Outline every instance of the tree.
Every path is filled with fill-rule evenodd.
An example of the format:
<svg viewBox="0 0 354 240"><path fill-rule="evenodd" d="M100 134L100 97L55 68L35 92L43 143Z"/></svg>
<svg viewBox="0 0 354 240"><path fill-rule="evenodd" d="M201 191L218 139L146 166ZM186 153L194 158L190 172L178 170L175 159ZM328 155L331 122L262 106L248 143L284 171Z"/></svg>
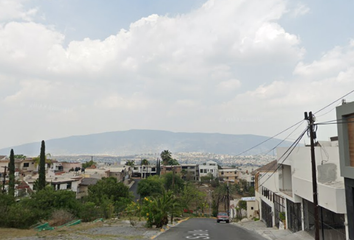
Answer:
<svg viewBox="0 0 354 240"><path fill-rule="evenodd" d="M163 181L164 180L158 177L160 176L151 176L147 178L142 180L138 183L138 188L137 192L140 194L141 198L143 198L149 196L156 196L162 194L164 190Z"/></svg>
<svg viewBox="0 0 354 240"><path fill-rule="evenodd" d="M160 176L161 172L161 164L159 159L157 159L156 170L157 175Z"/></svg>
<svg viewBox="0 0 354 240"><path fill-rule="evenodd" d="M93 166L91 165L96 165L97 163L92 160L89 161L82 164L82 168L84 168L84 169Z"/></svg>
<svg viewBox="0 0 354 240"><path fill-rule="evenodd" d="M25 155L21 154L17 155L14 155L14 158L17 159L24 159L27 157Z"/></svg>
<svg viewBox="0 0 354 240"><path fill-rule="evenodd" d="M135 163L134 160L128 160L125 165L132 167L134 167Z"/></svg>
<svg viewBox="0 0 354 240"><path fill-rule="evenodd" d="M129 188L122 183L123 182L118 182L116 178L112 177L107 177L109 178L103 178L100 180L94 185L90 185L88 189L89 194L88 196L90 200L90 201L94 202L99 205L102 199L103 200L106 196L106 198L111 199L115 202L122 200L125 198L131 199L131 196L129 192Z"/></svg>
<svg viewBox="0 0 354 240"><path fill-rule="evenodd" d="M11 149L10 154L9 171L9 189L8 191L9 195L14 196L15 190L15 160L14 153L13 149Z"/></svg>
<svg viewBox="0 0 354 240"><path fill-rule="evenodd" d="M152 225L156 225L157 228L161 228L164 225L168 225L168 215L172 216L171 217L171 221L173 221L173 216L181 212L181 208L176 197L171 190L167 192L164 190L163 194L157 197L153 197L149 198L145 197L143 203L143 210L142 212L146 217L148 227L152 227Z"/></svg>
<svg viewBox="0 0 354 240"><path fill-rule="evenodd" d="M165 189L167 190L171 190L175 193L179 193L183 190L184 184L184 182L180 176L170 172L163 175Z"/></svg>
<svg viewBox="0 0 354 240"><path fill-rule="evenodd" d="M179 164L178 160L171 158L168 163L168 165L179 165Z"/></svg>
<svg viewBox="0 0 354 240"><path fill-rule="evenodd" d="M49 158L51 158L51 154L49 153L48 152L45 156L45 163L47 164L51 164L52 162L53 161ZM40 162L40 155L37 155L39 156L33 158L35 166L38 166Z"/></svg>
<svg viewBox="0 0 354 240"><path fill-rule="evenodd" d="M147 159L143 159L142 161L141 159L141 165L149 165L150 164L148 160Z"/></svg>
<svg viewBox="0 0 354 240"><path fill-rule="evenodd" d="M160 155L163 162L163 165L179 165L178 161L177 160L172 158L172 153L170 151L166 150L162 151Z"/></svg>
<svg viewBox="0 0 354 240"><path fill-rule="evenodd" d="M38 186L38 190L40 190L44 189L46 184L45 173L45 163L46 159L45 150L45 144L44 140L42 140L41 147L40 155L39 170Z"/></svg>

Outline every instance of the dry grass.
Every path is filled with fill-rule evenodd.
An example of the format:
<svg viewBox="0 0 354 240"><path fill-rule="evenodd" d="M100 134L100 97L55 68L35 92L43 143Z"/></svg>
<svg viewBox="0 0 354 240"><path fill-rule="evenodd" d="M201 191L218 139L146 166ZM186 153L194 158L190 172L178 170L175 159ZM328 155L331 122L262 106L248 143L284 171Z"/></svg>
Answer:
<svg viewBox="0 0 354 240"><path fill-rule="evenodd" d="M53 230L44 231L38 232L37 230L31 229L24 229L4 228L0 228L0 239L19 238L26 237L30 237L34 236L42 238L47 238L56 236L64 234L75 233L78 231L82 231L97 227L102 227L103 223L102 222L98 222L96 223L84 223L77 225L68 227L56 228Z"/></svg>

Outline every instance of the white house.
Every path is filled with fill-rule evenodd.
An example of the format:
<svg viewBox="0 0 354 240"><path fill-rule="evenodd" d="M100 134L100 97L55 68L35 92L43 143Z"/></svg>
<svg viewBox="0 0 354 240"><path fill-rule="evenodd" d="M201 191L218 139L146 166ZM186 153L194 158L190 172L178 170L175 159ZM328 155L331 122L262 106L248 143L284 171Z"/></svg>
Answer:
<svg viewBox="0 0 354 240"><path fill-rule="evenodd" d="M282 156L287 156L286 152L289 148L277 148L277 154L278 158L277 165L272 167L274 171L258 171L257 176L256 197L258 197L261 203L261 218L268 222L270 214L272 217L272 222L268 225L279 227L279 222L285 220L287 228L295 232L302 230L310 232L314 229L314 212L312 182L311 157L310 147L306 146L304 147L297 147L286 159ZM344 182L339 173L339 159L338 142L336 138L332 138L331 142L319 142L315 148L317 178L319 211L322 216L321 220L323 223L326 239L345 239L345 224L346 212Z"/></svg>
<svg viewBox="0 0 354 240"><path fill-rule="evenodd" d="M205 165L199 165L199 179L200 181L202 177L208 176L208 174L212 174L214 178L217 178L218 176L218 166L216 162L212 161L207 161Z"/></svg>

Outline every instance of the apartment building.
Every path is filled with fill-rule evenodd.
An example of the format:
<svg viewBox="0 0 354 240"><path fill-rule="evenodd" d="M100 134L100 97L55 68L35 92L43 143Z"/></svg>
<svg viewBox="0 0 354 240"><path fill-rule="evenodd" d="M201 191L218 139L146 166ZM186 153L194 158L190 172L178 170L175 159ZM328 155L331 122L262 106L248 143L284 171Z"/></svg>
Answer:
<svg viewBox="0 0 354 240"><path fill-rule="evenodd" d="M340 173L343 178L344 176L345 196L345 203L347 211L347 233L348 239L354 239L354 102L347 103L343 102L343 104L336 108L337 117L338 125L337 123L338 135L339 146L340 160Z"/></svg>
<svg viewBox="0 0 354 240"><path fill-rule="evenodd" d="M219 180L220 179L221 181L233 183L237 183L239 178L239 172L237 168L234 168L224 167L220 169L218 169Z"/></svg>

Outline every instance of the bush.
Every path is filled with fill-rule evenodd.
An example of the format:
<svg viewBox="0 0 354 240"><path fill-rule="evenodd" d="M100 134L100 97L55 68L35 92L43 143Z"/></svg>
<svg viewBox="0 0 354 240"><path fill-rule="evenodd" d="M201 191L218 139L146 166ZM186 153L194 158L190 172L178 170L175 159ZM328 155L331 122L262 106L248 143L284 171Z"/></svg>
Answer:
<svg viewBox="0 0 354 240"><path fill-rule="evenodd" d="M3 216L6 220L6 227L15 228L28 228L39 221L40 220L40 216L39 212L34 210L23 204L19 203L14 203L16 204L11 205L8 212L7 211L7 215Z"/></svg>
<svg viewBox="0 0 354 240"><path fill-rule="evenodd" d="M86 203L82 203L80 209L79 217L83 222L87 222L95 220L95 219L103 217L103 215L101 210L99 207L95 206L95 203L91 202L84 202Z"/></svg>
<svg viewBox="0 0 354 240"><path fill-rule="evenodd" d="M54 210L49 220L48 221L49 225L54 226L59 226L71 221L75 219L73 214L69 212L68 211L63 209L58 209L60 210Z"/></svg>

